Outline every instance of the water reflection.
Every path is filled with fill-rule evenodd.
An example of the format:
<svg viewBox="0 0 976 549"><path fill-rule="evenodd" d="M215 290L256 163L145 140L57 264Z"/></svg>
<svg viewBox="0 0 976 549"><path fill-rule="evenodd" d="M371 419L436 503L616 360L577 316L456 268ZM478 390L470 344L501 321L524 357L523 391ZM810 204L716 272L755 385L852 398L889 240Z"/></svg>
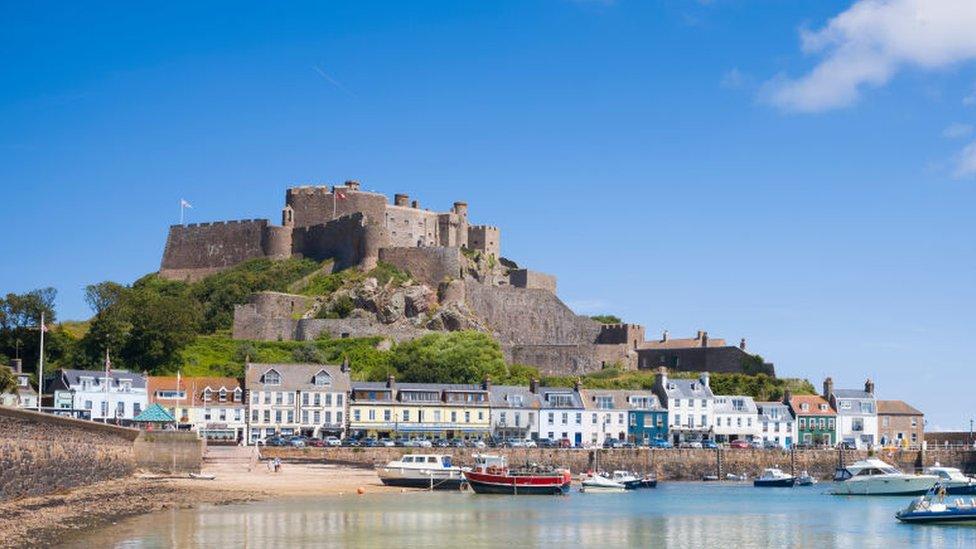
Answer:
<svg viewBox="0 0 976 549"><path fill-rule="evenodd" d="M976 546L976 527L900 525L892 518L895 510L906 503L904 498L840 498L805 489L759 490L750 487L672 483L649 491L614 495L577 494L567 497L516 497L418 493L318 499L294 499L245 505L171 511L133 519L74 540L71 545L132 548L225 546L246 547L346 546L351 547L460 547L578 545L597 547L831 547Z"/></svg>

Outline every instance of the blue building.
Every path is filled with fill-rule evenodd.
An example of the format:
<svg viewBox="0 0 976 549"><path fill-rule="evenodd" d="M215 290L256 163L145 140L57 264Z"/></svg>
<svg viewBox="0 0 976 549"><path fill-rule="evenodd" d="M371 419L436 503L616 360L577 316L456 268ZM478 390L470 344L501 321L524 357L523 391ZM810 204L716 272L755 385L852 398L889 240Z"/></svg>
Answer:
<svg viewBox="0 0 976 549"><path fill-rule="evenodd" d="M639 445L645 445L656 439L667 440L668 426L667 410L661 407L655 394L649 390L629 390L585 389L580 392L586 409L584 416L584 444L592 446L601 446L610 439L617 441L629 441Z"/></svg>
<svg viewBox="0 0 976 549"><path fill-rule="evenodd" d="M628 428L628 435L631 441L640 445L646 445L655 440L668 440L668 411L661 407L656 396L650 393L648 400L640 401L640 405L633 408L629 411Z"/></svg>

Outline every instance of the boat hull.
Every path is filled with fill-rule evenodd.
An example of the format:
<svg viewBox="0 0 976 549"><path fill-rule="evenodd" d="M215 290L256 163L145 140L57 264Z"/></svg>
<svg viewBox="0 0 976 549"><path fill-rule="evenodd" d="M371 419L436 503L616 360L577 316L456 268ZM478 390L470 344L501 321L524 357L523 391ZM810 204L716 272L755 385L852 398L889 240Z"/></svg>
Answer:
<svg viewBox="0 0 976 549"><path fill-rule="evenodd" d="M532 476L521 476L499 475L469 472L464 474L468 484L475 493L480 494L533 495L561 495L569 492L571 480L568 474L562 475Z"/></svg>
<svg viewBox="0 0 976 549"><path fill-rule="evenodd" d="M946 486L946 493L950 495L976 495L976 484L967 484L965 485L950 485Z"/></svg>
<svg viewBox="0 0 976 549"><path fill-rule="evenodd" d="M907 523L976 523L976 509L970 510L952 510L936 512L926 511L919 511L908 513L898 513L895 515L898 520Z"/></svg>
<svg viewBox="0 0 976 549"><path fill-rule="evenodd" d="M384 485L398 487L426 489L443 490L459 490L466 483L463 478L440 479L440 480L434 479L432 483L430 478L381 478L380 479Z"/></svg>
<svg viewBox="0 0 976 549"><path fill-rule="evenodd" d="M395 467L377 467L376 472L383 485L400 487L441 490L458 490L465 483L463 472L459 469L438 470L434 469L415 469Z"/></svg>
<svg viewBox="0 0 976 549"><path fill-rule="evenodd" d="M641 480L638 487L641 488L656 488L658 480L654 479L645 479Z"/></svg>
<svg viewBox="0 0 976 549"><path fill-rule="evenodd" d="M585 493L623 493L628 490L624 487L596 486L591 486L583 485L580 490Z"/></svg>
<svg viewBox="0 0 976 549"><path fill-rule="evenodd" d="M933 477L919 476L906 476L901 477L883 478L876 477L863 481L848 480L841 482L837 482L831 491L832 495L901 496L924 495L933 487L937 479Z"/></svg>
<svg viewBox="0 0 976 549"><path fill-rule="evenodd" d="M796 479L792 477L788 478L778 479L758 479L754 480L754 487L792 487L796 484Z"/></svg>

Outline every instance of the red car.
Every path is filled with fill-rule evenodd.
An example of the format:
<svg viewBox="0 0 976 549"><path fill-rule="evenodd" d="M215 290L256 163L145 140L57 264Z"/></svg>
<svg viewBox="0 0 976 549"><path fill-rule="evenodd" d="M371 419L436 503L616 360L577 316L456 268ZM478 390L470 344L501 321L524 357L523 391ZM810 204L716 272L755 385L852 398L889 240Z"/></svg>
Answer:
<svg viewBox="0 0 976 549"><path fill-rule="evenodd" d="M751 447L750 442L740 439L729 442L729 447L732 448L743 449L747 449Z"/></svg>

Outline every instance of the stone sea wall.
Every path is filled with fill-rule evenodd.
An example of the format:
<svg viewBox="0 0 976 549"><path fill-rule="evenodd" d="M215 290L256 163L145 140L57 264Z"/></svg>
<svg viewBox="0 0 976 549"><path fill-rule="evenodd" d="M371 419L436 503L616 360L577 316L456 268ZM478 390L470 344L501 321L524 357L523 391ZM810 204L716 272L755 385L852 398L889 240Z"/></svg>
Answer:
<svg viewBox="0 0 976 549"><path fill-rule="evenodd" d="M196 432L182 431L147 431L140 434L133 444L134 456L139 469L156 473L180 474L192 472L196 473L200 472L205 446L205 441L197 436Z"/></svg>
<svg viewBox="0 0 976 549"><path fill-rule="evenodd" d="M706 475L747 474L755 477L766 467L778 467L788 472L794 469L797 474L805 470L820 479L831 479L838 465L866 458L868 452L834 450L836 449L787 451L738 449L623 449L601 450L563 449L514 449L487 449L484 453L505 454L512 464L529 462L550 464L567 467L576 474L596 467L606 470L620 469L654 473L662 480L700 480ZM432 453L451 454L456 463L470 466L474 449L354 448L262 448L262 457L279 457L284 460L325 461L368 466L389 461L408 453ZM877 456L907 472L939 461L942 465L959 467L970 473L976 472L976 451L940 450L923 452L909 451L881 452Z"/></svg>
<svg viewBox="0 0 976 549"><path fill-rule="evenodd" d="M138 467L132 445L140 431L16 409L0 407L0 500L46 494L96 482L130 475Z"/></svg>

